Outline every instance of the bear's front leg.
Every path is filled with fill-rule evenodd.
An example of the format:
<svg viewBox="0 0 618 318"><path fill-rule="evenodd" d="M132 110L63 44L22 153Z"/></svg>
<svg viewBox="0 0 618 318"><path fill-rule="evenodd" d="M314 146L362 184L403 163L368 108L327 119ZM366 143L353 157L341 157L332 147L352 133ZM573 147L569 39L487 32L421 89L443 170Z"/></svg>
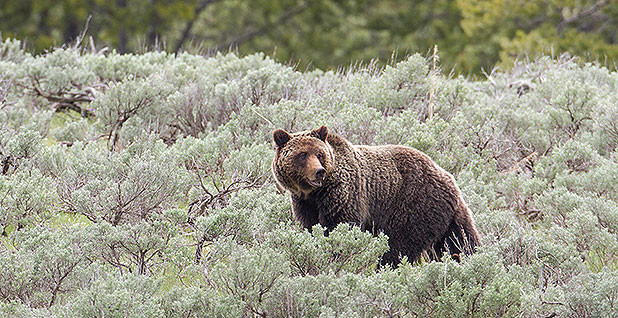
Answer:
<svg viewBox="0 0 618 318"><path fill-rule="evenodd" d="M313 226L319 223L317 205L313 202L309 200L305 200L294 196L292 198L292 206L294 215L297 220L303 227L307 229L311 232Z"/></svg>
<svg viewBox="0 0 618 318"><path fill-rule="evenodd" d="M358 210L361 209L357 205L349 206L341 205L337 205L329 208L323 207L319 210L320 212L318 218L320 225L325 228L325 236L328 236L331 231L334 230L337 225L342 224L347 224L351 226L359 226L362 230L363 224L361 218L356 215Z"/></svg>
<svg viewBox="0 0 618 318"><path fill-rule="evenodd" d="M320 214L318 218L319 220L320 225L325 228L324 234L327 238L328 237L330 232L338 225L338 222L334 221L329 218L330 215Z"/></svg>

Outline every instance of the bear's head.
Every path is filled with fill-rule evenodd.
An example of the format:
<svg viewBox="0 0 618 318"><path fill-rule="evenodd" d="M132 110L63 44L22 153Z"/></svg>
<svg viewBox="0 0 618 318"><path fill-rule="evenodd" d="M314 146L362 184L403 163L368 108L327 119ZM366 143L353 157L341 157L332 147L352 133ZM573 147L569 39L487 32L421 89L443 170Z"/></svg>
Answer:
<svg viewBox="0 0 618 318"><path fill-rule="evenodd" d="M324 125L316 130L301 132L292 134L280 129L273 131L273 137L276 149L276 153L272 167L273 173L278 184L285 189L298 194L302 193L307 194L321 187L333 165L334 160L333 151L327 141L328 130Z"/></svg>

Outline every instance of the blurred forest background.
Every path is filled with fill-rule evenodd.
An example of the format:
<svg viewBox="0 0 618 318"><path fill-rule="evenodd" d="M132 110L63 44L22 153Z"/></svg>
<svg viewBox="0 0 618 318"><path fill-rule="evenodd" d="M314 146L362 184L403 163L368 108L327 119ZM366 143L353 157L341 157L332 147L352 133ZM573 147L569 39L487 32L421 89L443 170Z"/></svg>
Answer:
<svg viewBox="0 0 618 318"><path fill-rule="evenodd" d="M540 53L557 56L565 52L612 67L618 57L618 5L615 1L567 0L539 0L525 1L503 0L354 0L343 1L323 0L169 0L79 0L57 1L35 0L4 0L0 10L0 29L2 37L24 39L30 51L42 52L56 46L74 41L86 27L90 15L85 41L90 42L95 49L114 48L120 53L141 52L157 49L173 52L205 53L235 49L241 55L257 52L265 52L280 61L293 61L303 69L307 67L327 69L378 59L381 65L397 61L414 52L431 52L436 44L440 53L442 69L447 73L453 70L459 74L478 74L497 65L511 67L516 58L524 56L536 57Z"/></svg>

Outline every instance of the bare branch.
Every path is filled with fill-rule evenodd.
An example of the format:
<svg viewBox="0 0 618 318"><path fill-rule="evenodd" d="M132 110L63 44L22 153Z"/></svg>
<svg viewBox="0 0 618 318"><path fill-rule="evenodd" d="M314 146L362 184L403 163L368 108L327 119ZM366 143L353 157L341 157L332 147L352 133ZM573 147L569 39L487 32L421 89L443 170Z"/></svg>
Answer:
<svg viewBox="0 0 618 318"><path fill-rule="evenodd" d="M569 24L575 22L588 16L590 16L598 12L605 6L609 3L607 0L603 1L600 1L596 3L592 6L582 11L576 15L570 18L561 19L563 20L558 24L557 29L560 34L564 28Z"/></svg>
<svg viewBox="0 0 618 318"><path fill-rule="evenodd" d="M89 15L86 22L83 30L82 31L75 40L75 42L73 46L73 49L77 49L83 40L85 36L89 26L89 23L92 17L92 15Z"/></svg>
<svg viewBox="0 0 618 318"><path fill-rule="evenodd" d="M220 0L206 0L202 2L196 9L192 20L188 21L174 50L174 52L179 53L179 52L188 38L191 31L195 22L199 17L202 11L208 6Z"/></svg>
<svg viewBox="0 0 618 318"><path fill-rule="evenodd" d="M60 91L53 93L46 92L42 89L41 80L37 77L30 77L31 85L17 84L17 85L34 92L38 96L45 98L50 102L54 103L54 109L58 112L69 110L72 110L79 113L83 117L89 118L90 117L95 117L94 113L88 109L79 106L78 103L89 103L93 101L96 90L92 87L83 88L84 91L79 91L75 92L71 91ZM78 90L82 90L79 84L72 83Z"/></svg>

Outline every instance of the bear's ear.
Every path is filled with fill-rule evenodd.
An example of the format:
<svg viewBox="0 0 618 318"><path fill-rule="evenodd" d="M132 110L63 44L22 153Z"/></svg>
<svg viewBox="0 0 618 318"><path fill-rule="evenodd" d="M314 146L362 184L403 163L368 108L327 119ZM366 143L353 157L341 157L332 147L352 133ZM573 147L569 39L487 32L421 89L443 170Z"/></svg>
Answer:
<svg viewBox="0 0 618 318"><path fill-rule="evenodd" d="M291 136L285 131L281 129L278 129L273 132L273 138L276 144L279 148L283 147L291 138Z"/></svg>
<svg viewBox="0 0 618 318"><path fill-rule="evenodd" d="M328 130L326 126L321 126L321 127L317 129L312 131L311 134L313 136L320 139L320 140L325 141L327 137L328 133Z"/></svg>

